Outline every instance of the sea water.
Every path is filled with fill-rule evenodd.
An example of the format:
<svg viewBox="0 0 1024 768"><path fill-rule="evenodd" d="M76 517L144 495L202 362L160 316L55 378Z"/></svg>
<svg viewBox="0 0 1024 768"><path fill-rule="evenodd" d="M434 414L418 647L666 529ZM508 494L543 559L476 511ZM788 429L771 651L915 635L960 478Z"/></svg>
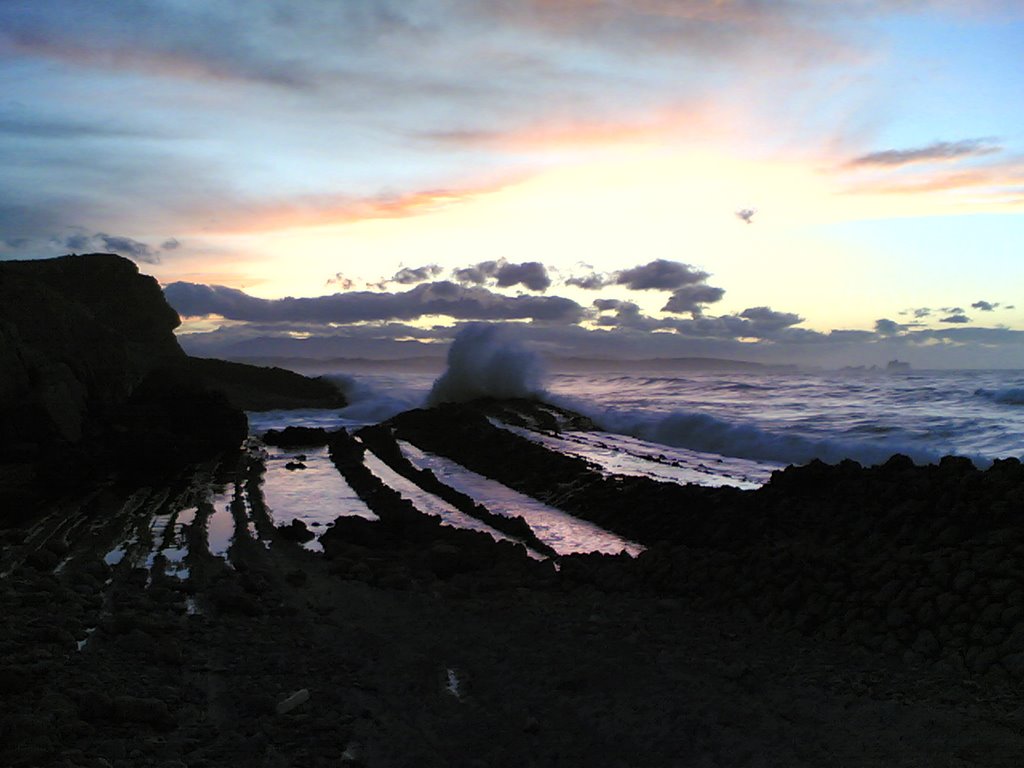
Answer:
<svg viewBox="0 0 1024 768"><path fill-rule="evenodd" d="M932 462L945 455L964 455L983 466L997 458L1024 457L1024 371L928 371L900 373L874 372L729 372L645 373L640 366L632 373L551 374L543 380L541 398L590 416L604 431L715 456L749 459L780 464L805 463L815 458L834 463L848 457L867 465L880 462L899 452L919 462ZM373 423L425 403L436 376L422 373L350 376L340 373L334 377L348 394L351 406L335 411L283 411L249 415L254 433L294 423L331 428Z"/></svg>

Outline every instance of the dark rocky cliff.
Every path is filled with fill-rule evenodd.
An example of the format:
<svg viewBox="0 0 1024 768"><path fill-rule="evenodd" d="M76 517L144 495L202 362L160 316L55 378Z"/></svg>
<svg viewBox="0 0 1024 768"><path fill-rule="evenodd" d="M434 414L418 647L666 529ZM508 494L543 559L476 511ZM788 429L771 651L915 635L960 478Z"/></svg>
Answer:
<svg viewBox="0 0 1024 768"><path fill-rule="evenodd" d="M201 460L239 445L246 433L246 418L218 393L211 393L184 370L186 357L172 333L180 321L152 277L140 275L135 264L114 254L92 254L47 260L0 262L0 515L12 515L67 486L110 471L167 471L184 462Z"/></svg>
<svg viewBox="0 0 1024 768"><path fill-rule="evenodd" d="M223 392L234 406L249 411L258 411L299 408L342 408L348 404L342 392L332 383L324 378L310 378L282 368L258 366L209 358L188 357L185 365L189 374L202 381L211 389Z"/></svg>

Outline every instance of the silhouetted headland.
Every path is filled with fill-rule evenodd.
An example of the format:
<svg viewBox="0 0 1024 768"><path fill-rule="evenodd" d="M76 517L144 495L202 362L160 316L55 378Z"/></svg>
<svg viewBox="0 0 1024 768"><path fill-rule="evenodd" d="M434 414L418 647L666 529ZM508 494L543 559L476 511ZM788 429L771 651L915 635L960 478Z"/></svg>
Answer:
<svg viewBox="0 0 1024 768"><path fill-rule="evenodd" d="M181 322L152 277L140 275L135 263L114 254L86 254L47 260L0 262L0 506L7 516L30 511L39 501L108 475L168 475L184 466L238 449L248 433L244 410L298 407L340 407L345 398L327 381L313 381L292 372L186 357L172 332Z"/></svg>

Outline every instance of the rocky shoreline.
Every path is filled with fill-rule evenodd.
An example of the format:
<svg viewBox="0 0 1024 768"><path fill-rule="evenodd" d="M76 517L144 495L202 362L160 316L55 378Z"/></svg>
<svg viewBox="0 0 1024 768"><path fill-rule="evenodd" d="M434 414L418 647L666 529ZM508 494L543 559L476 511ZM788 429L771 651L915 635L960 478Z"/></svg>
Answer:
<svg viewBox="0 0 1024 768"><path fill-rule="evenodd" d="M861 491L838 494L851 505L883 487L910 497L915 478L989 486L971 514L981 522L935 557L931 539L868 537L843 549L844 522L833 529L807 505L827 503L852 467L812 467L783 471L762 491L736 497L764 507L769 522L727 547L719 536L702 545L649 540L640 556L567 555L544 561L527 557L523 546L440 524L366 472L363 452L402 432L402 416L367 439L341 432L328 436L337 468L380 519L341 517L319 539L323 554L302 548L292 526L276 526L260 493L264 461L256 448L231 461L195 468L170 485L104 491L83 503L70 531L56 526L60 511L27 531L5 531L1 687L6 705L0 763L13 766L642 765L1014 765L1021 746L1020 680L1002 656L972 668L971 639L956 645L963 606L975 606L988 638L997 594L1005 595L998 621L1012 625L1012 596L981 561L985 551L1003 580L1015 578L1016 557L995 558L993 541L1006 548L1014 514L999 515L999 502L1017 499L1022 484L1005 466L981 473L961 465L910 468L901 462L858 472ZM950 565L948 592L965 595L947 612L930 617L938 650L918 651L908 601L944 602L918 594L925 575L938 581L943 562ZM234 532L229 549L218 554L211 543L217 515L229 515ZM649 515L715 515L710 501L704 508L652 507ZM869 549L872 553L854 579L843 570ZM945 487L950 509L936 542L960 508ZM183 544L188 554L172 569L169 557ZM423 426L438 412L406 415ZM109 555L130 531L120 561ZM836 582L848 593L823 600ZM962 666L946 649L964 649ZM977 575L967 586L961 575L968 567ZM865 624L870 632L834 631ZM907 621L888 621L897 609Z"/></svg>
<svg viewBox="0 0 1024 768"><path fill-rule="evenodd" d="M982 470L959 458L921 467L898 455L879 466L809 464L777 472L758 490L701 487L612 474L504 428L503 424L548 433L592 428L583 417L533 400L490 400L411 411L357 431L292 428L249 439L242 406L342 402L325 383L216 361L188 362L170 334L177 322L153 281L116 256L100 255L0 266L0 611L0 766L238 766L1017 766L1024 745L1024 466L1011 459ZM492 508L409 459L400 441L636 543L637 556L562 552L516 512ZM269 444L300 490L306 450L322 451L366 514L339 513L331 525L277 520L267 500ZM471 531L418 507L409 487L473 523Z"/></svg>

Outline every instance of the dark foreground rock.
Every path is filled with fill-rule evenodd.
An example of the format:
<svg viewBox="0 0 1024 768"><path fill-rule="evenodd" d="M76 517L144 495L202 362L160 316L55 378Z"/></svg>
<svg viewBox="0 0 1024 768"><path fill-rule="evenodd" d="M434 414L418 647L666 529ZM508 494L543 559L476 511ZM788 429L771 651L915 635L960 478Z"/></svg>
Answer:
<svg viewBox="0 0 1024 768"><path fill-rule="evenodd" d="M186 359L172 332L180 321L153 278L141 275L133 262L111 254L92 254L48 260L0 263L0 509L5 517L28 515L45 500L114 472L124 474L143 469L147 475L166 474L188 462L210 458L226 450L237 449L246 434L246 417L220 394L210 391L184 368Z"/></svg>
<svg viewBox="0 0 1024 768"><path fill-rule="evenodd" d="M307 447L327 445L330 439L330 435L327 430L319 427L304 427L288 426L281 430L271 429L262 435L263 443L279 447Z"/></svg>
<svg viewBox="0 0 1024 768"><path fill-rule="evenodd" d="M263 411L281 409L314 408L341 408L347 405L345 397L337 387L325 378L310 378L291 371L276 367L264 367L235 362L206 358L188 357L185 362L186 371L210 389L222 392L234 407L249 411Z"/></svg>
<svg viewBox="0 0 1024 768"><path fill-rule="evenodd" d="M303 550L272 522L261 495L261 460L255 455L208 478L198 473L186 485L140 489L126 499L111 493L82 506L88 519L125 525L88 530L48 549L64 566L54 571L52 558L23 564L0 581L0 695L0 766L193 766L603 766L1015 766L1019 764L1024 723L1017 687L1005 679L937 665L919 666L846 640L765 622L709 597L737 579L739 551L667 544L638 559L583 556L561 557L561 569L525 557L522 548L437 524L361 469L361 443L340 434L331 440L332 457L380 521L341 517L321 540L323 556ZM209 552L206 537L225 513L233 520L234 538L223 556ZM186 578L169 567L162 546L187 541ZM107 566L103 554L118 541L126 541L123 560ZM160 544L152 516L174 515ZM711 574L698 586L681 585L702 567Z"/></svg>

